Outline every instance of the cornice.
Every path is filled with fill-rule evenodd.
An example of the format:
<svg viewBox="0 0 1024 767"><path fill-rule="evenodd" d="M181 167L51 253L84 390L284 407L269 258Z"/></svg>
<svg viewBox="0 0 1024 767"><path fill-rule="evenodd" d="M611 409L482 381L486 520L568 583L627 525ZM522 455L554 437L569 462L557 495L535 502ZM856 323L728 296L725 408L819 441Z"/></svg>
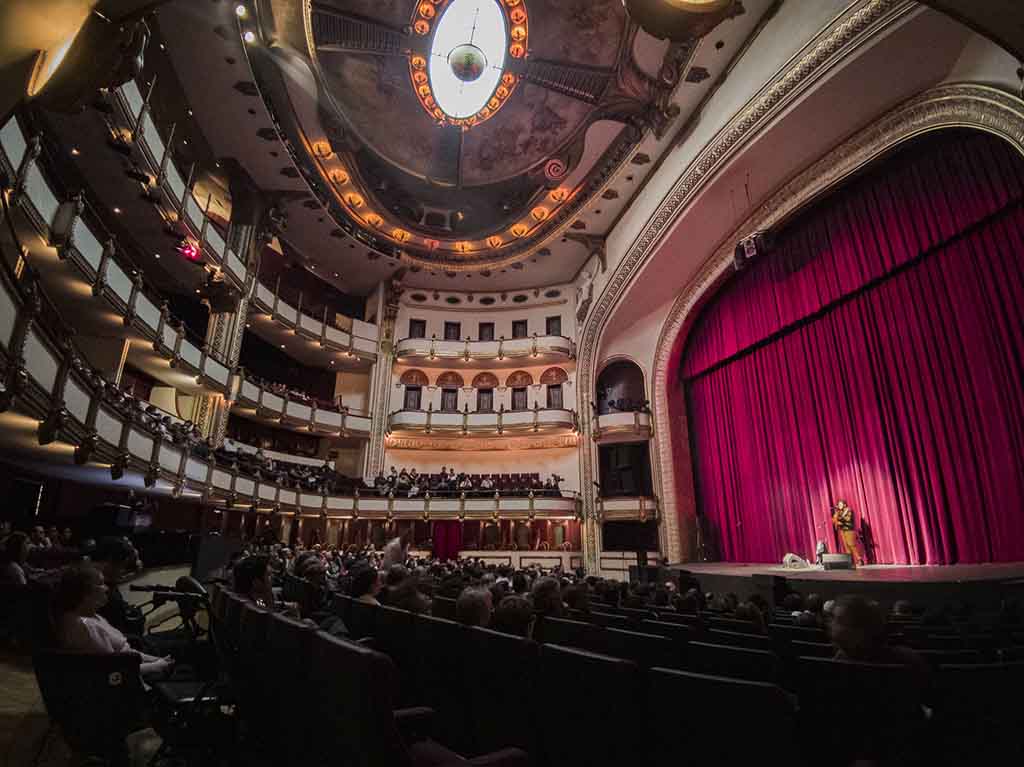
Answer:
<svg viewBox="0 0 1024 767"><path fill-rule="evenodd" d="M762 87L712 139L682 173L619 262L587 317L580 337L579 382L577 393L583 434L589 436L592 431L592 416L585 404L594 385L596 357L600 335L614 308L680 214L700 189L775 118L824 77L844 58L882 31L918 8L918 4L909 0L860 0L827 26ZM677 558L682 550L679 526L673 503L672 512L663 514L661 541L663 554ZM582 450L582 483L585 513L592 513L595 501L593 484L596 448ZM655 380L655 443L658 454L669 449L668 424L664 414L665 403L658 409L658 398L663 399L664 381ZM666 468L661 460L652 462L656 470L655 482L660 486L665 476L671 478L671 464ZM588 567L597 568L596 552L588 552ZM669 499L662 486L660 496Z"/></svg>
<svg viewBox="0 0 1024 767"><path fill-rule="evenodd" d="M675 301L662 328L656 347L653 375L654 412L658 414L655 424L656 462L659 469L661 495L666 520L678 520L675 475L670 430L667 384L673 347L689 318L702 299L727 273L732 263L735 242L747 232L777 227L842 181L901 144L925 133L950 128L968 128L985 131L1008 141L1024 154L1024 100L991 87L971 84L954 84L937 87L904 102L867 128L843 142L786 183L723 239Z"/></svg>

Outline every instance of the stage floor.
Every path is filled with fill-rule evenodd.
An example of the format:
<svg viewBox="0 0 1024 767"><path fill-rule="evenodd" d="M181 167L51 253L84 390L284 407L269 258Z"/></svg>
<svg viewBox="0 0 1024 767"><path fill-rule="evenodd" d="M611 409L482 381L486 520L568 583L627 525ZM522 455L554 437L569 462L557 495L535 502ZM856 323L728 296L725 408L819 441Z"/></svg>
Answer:
<svg viewBox="0 0 1024 767"><path fill-rule="evenodd" d="M1024 562L992 564L935 566L923 565L865 565L853 570L836 570L826 571L818 565L807 569L793 569L774 564L716 563L696 563L680 565L680 569L688 570L698 576L703 573L747 577L758 575L782 576L792 580L806 579L815 580L893 582L931 582L998 581L1024 579Z"/></svg>
<svg viewBox="0 0 1024 767"><path fill-rule="evenodd" d="M1004 598L1024 599L1024 562L1016 563L938 566L868 565L852 570L824 570L817 566L806 569L789 569L778 564L730 563L686 563L671 568L689 573L698 580L703 590L718 593L732 592L744 598L756 592L771 600L776 578L784 578L789 589L804 594L817 593L828 599L847 594L862 594L887 605L903 598L922 606L960 601L988 609L997 608Z"/></svg>

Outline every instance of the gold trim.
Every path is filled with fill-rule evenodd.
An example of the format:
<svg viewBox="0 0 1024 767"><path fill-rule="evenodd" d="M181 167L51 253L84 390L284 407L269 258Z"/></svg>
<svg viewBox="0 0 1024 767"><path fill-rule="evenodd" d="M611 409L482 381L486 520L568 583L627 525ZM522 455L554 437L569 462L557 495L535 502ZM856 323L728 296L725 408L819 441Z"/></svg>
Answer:
<svg viewBox="0 0 1024 767"><path fill-rule="evenodd" d="M952 128L972 128L998 136L1013 144L1024 156L1024 100L989 86L969 84L942 85L910 99L883 116L869 127L834 148L781 187L723 240L673 304L659 336L654 363L654 411L659 414L655 436L664 519L677 521L675 469L668 418L667 378L669 362L675 342L697 304L727 272L732 262L734 243L746 232L777 227L850 176L905 142L926 133ZM692 552L692 530L687 530L687 547L677 539L669 558L684 557Z"/></svg>

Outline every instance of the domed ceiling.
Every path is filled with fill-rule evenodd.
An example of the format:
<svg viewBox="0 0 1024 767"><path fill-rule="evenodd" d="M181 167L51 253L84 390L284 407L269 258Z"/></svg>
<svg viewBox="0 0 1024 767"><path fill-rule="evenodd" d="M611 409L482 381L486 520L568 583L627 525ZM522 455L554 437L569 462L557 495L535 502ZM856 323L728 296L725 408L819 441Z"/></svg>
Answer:
<svg viewBox="0 0 1024 767"><path fill-rule="evenodd" d="M646 35L630 20L621 0L268 0L258 4L260 29L270 55L250 58L259 89L291 145L297 163L340 229L383 253L415 267L440 268L450 272L484 270L514 264L534 254L556 235L581 226L576 218L583 206L600 194L614 171L627 161L648 128L659 135L676 115L670 98L696 47L697 39L671 45Z"/></svg>

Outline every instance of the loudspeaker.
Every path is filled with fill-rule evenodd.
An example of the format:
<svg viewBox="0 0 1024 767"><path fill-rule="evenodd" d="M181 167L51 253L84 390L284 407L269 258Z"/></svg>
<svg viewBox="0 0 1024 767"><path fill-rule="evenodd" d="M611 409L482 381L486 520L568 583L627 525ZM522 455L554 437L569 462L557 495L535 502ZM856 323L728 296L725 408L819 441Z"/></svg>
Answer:
<svg viewBox="0 0 1024 767"><path fill-rule="evenodd" d="M846 552L839 554L824 554L822 558L823 564L825 570L848 570L853 569L853 563L852 556Z"/></svg>

